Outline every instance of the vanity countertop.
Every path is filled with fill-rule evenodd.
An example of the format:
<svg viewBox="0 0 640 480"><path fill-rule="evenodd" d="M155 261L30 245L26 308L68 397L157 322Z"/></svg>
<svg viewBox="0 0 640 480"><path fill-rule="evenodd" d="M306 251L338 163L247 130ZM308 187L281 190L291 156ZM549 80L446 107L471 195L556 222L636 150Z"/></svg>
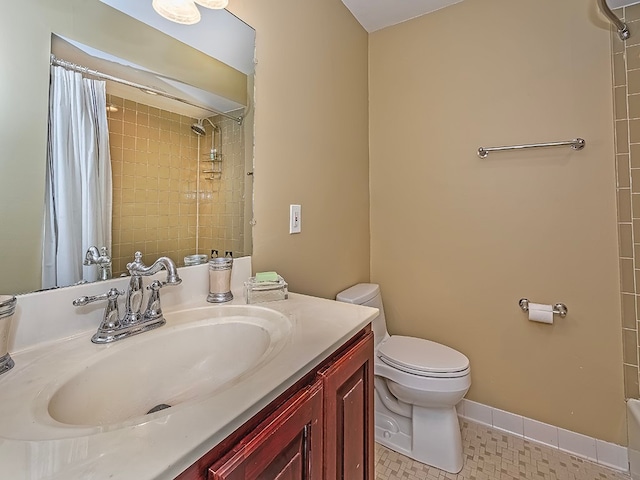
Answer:
<svg viewBox="0 0 640 480"><path fill-rule="evenodd" d="M36 383L39 396L44 397L68 365L78 367L107 347L90 343L91 330L52 342L37 345L12 354L17 366L0 378L0 477L14 480L57 479L172 479L257 413L369 323L377 313L376 309L291 293L288 300L258 304L281 313L291 321L291 334L283 348L265 365L210 397L176 406L160 414L152 414L145 423L112 425L101 427L81 427L59 424L50 418L36 429L2 429L3 421L40 423L36 409L29 405L30 397L21 394L21 389L33 391ZM165 308L166 325L159 330L171 327L174 312L185 309L204 307L216 308L202 299ZM242 305L244 301L240 290L231 304ZM38 398L37 403L46 404L48 398ZM46 434L41 436L31 433L39 429ZM153 335L153 331L135 337Z"/></svg>

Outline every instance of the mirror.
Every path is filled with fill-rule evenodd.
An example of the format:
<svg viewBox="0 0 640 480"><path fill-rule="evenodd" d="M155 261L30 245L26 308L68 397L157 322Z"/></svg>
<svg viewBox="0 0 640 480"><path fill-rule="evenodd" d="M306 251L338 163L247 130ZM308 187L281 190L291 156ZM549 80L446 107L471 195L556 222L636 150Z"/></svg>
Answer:
<svg viewBox="0 0 640 480"><path fill-rule="evenodd" d="M50 51L58 58L115 77L150 87L187 101L181 102L108 81L107 95L113 202L111 256L113 277L124 273L136 250L142 251L147 264L164 254L182 266L187 255L202 254L208 258L215 249L221 257L228 251L235 257L251 254L253 135L252 88L254 31L225 10L203 12L201 26L206 35L196 34L188 27L171 23L156 15L148 1L146 14L141 5L131 7L134 11L126 14L111 7L126 9L128 3L117 0L65 0L54 9L43 0L28 0L23 7L16 7L22 14L38 12L39 17L51 19L50 32L39 32L50 37ZM0 281L0 291L19 293L51 286L41 284L42 234L37 242L4 242L0 235L0 251L30 262L30 267L5 270ZM21 232L20 223L30 222L32 231L42 231L43 207L39 215L21 216L16 226L6 224L4 211L0 213L4 231ZM46 146L39 159L32 159L31 165L43 164L30 172L30 176L38 175L36 183L44 201ZM49 71L48 58L28 57L29 62L38 63L39 84L45 86L48 98ZM232 29L219 26L228 23L244 29L241 40L211 38L211 22L217 21L215 31L229 36ZM214 54L237 67L231 67L200 51L200 44L206 50L212 43L219 49ZM0 191L11 191L12 176L0 175ZM247 38L252 40L241 56L236 43L248 44ZM84 279L97 278L98 265L83 268L96 270ZM205 130L190 127L198 122ZM46 131L39 143L46 144ZM233 118L244 117L241 125ZM150 26L130 16L138 16ZM3 202L0 210L12 204Z"/></svg>

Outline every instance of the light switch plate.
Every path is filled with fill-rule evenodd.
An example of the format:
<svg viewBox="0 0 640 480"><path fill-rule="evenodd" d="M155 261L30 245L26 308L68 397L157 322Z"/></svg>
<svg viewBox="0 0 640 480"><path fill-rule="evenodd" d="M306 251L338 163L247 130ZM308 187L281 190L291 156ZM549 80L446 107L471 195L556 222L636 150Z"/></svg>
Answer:
<svg viewBox="0 0 640 480"><path fill-rule="evenodd" d="M289 234L301 233L301 205L290 205L290 227Z"/></svg>

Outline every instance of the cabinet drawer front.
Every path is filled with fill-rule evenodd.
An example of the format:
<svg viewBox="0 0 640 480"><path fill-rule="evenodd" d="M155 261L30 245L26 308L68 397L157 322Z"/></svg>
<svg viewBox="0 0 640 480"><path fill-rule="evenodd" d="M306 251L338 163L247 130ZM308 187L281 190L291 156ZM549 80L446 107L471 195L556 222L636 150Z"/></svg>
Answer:
<svg viewBox="0 0 640 480"><path fill-rule="evenodd" d="M296 395L258 427L249 437L242 441L226 456L209 469L208 480L321 480L323 473L322 455L323 451L323 438L322 385L320 381Z"/></svg>
<svg viewBox="0 0 640 480"><path fill-rule="evenodd" d="M319 373L323 381L324 392L325 436L325 480L374 480L374 451L373 366L373 350L374 346L373 333L370 332L365 336L334 363Z"/></svg>

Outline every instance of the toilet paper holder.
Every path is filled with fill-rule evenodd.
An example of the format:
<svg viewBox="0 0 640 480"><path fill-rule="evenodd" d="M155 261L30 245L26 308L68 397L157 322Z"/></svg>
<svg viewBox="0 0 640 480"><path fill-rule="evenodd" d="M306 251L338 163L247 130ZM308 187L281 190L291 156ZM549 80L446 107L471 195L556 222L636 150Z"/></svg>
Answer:
<svg viewBox="0 0 640 480"><path fill-rule="evenodd" d="M553 305L553 313L558 315L562 318L566 317L568 312L568 308L565 304L561 303L557 303ZM521 309L525 312L529 310L529 301L526 297L519 300L519 305Z"/></svg>

